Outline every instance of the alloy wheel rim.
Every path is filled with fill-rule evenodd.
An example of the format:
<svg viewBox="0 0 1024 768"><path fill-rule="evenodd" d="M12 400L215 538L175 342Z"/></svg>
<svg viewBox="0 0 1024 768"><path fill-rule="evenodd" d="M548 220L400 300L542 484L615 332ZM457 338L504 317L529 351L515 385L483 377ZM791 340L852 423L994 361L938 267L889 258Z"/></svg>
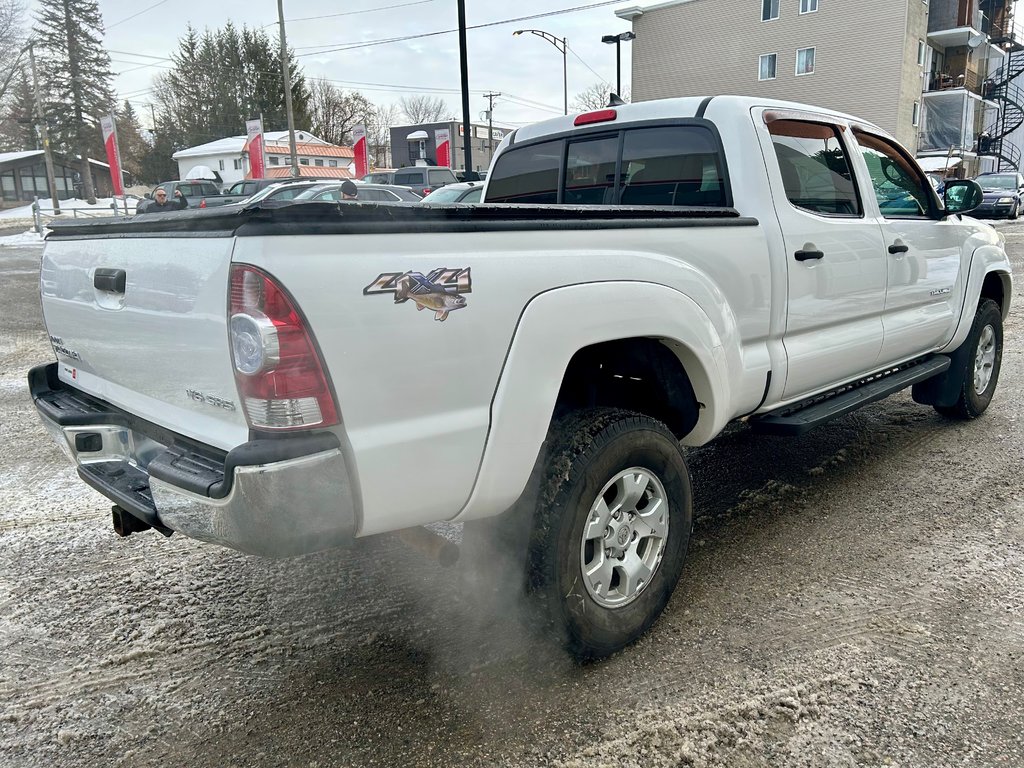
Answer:
<svg viewBox="0 0 1024 768"><path fill-rule="evenodd" d="M620 608L636 600L650 584L660 564L666 547L669 528L669 504L663 484L653 472L640 466L621 471L607 482L591 505L581 540L580 561L584 585L595 602L605 608Z"/></svg>
<svg viewBox="0 0 1024 768"><path fill-rule="evenodd" d="M976 394L981 395L986 391L991 381L994 369L996 354L996 338L994 329L992 325L986 325L980 335L975 358L974 371L974 387Z"/></svg>

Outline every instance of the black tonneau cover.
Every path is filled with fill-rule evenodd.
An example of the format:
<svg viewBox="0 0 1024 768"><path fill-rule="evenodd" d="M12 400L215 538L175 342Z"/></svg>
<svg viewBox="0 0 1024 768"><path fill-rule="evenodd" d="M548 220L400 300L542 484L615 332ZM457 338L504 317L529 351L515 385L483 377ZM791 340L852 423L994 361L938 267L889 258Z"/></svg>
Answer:
<svg viewBox="0 0 1024 768"><path fill-rule="evenodd" d="M186 209L181 211L138 215L134 217L54 221L49 239L160 237L214 237L319 234L410 233L428 232L602 229L657 227L750 226L758 224L755 219L743 217L734 208L643 207L497 204L467 205L452 204L274 201L247 208Z"/></svg>

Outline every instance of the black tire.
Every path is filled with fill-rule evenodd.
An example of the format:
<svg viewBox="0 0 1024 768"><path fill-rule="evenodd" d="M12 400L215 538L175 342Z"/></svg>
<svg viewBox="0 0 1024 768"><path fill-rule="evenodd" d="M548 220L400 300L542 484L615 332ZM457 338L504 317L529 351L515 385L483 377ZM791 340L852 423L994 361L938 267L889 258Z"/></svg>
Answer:
<svg viewBox="0 0 1024 768"><path fill-rule="evenodd" d="M935 410L944 416L964 420L974 419L984 413L991 401L998 382L1003 344L1002 318L999 306L991 299L981 299L968 337L963 344L968 353L964 363L954 375L959 375L962 380L959 396L955 404L948 406L935 405ZM994 353L987 382L980 393L975 385L976 368L983 339L988 339L987 329L991 329Z"/></svg>
<svg viewBox="0 0 1024 768"><path fill-rule="evenodd" d="M573 413L552 425L528 550L529 587L534 596L540 598L548 625L578 660L602 658L632 643L658 619L678 582L688 546L692 523L692 493L688 471L678 441L665 425L649 417L619 409L597 409ZM635 595L621 606L603 605L592 593L584 566L588 550L618 574L625 574L630 562L654 563L647 580L635 577ZM590 514L604 487L619 475L627 488L632 477L634 490L644 486L638 502L621 510L622 520L603 529ZM615 590L631 591L628 579L609 577L604 601L617 600ZM641 518L659 525L667 520L667 535L659 536L632 528ZM610 534L597 543L584 540L584 530L588 524ZM608 498L616 491L614 485L605 495L605 502L614 509L624 498ZM622 550L605 549L605 541L621 542L628 539ZM666 514L662 517L654 510L657 497L662 499ZM641 467L647 474L626 472ZM608 557L607 552L617 552L622 556Z"/></svg>
<svg viewBox="0 0 1024 768"><path fill-rule="evenodd" d="M1014 205L1008 217L1009 220L1014 220L1018 219L1020 202L1018 200Z"/></svg>

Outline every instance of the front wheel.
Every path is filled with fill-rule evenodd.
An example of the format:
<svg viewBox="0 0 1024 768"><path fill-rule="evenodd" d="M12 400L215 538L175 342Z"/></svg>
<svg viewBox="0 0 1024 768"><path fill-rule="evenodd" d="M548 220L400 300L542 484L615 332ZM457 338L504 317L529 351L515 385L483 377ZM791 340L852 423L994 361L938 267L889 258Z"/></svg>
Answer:
<svg viewBox="0 0 1024 768"><path fill-rule="evenodd" d="M543 601L550 626L560 635L568 650L580 660L604 657L633 642L655 622L667 604L680 575L692 528L692 494L688 472L678 441L665 425L646 416L616 409L594 409L573 414L552 425L546 466L529 546L529 581L532 592Z"/></svg>
<svg viewBox="0 0 1024 768"><path fill-rule="evenodd" d="M989 406L997 386L1001 363L1003 340L1002 315L999 306L991 299L983 299L979 304L970 333L964 344L967 350L966 364L961 371L962 380L958 400L951 406L934 406L938 412L948 417L962 419L974 419L981 415Z"/></svg>
<svg viewBox="0 0 1024 768"><path fill-rule="evenodd" d="M1019 201L1014 203L1013 207L1008 217L1010 220L1014 220L1018 219L1020 202Z"/></svg>

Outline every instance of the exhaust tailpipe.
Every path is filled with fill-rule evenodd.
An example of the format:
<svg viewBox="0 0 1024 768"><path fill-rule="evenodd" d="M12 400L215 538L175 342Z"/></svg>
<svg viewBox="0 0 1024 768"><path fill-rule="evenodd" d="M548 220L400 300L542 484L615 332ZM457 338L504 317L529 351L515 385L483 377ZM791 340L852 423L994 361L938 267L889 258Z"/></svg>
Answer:
<svg viewBox="0 0 1024 768"><path fill-rule="evenodd" d="M445 538L423 527L416 527L400 530L397 534L399 539L408 546L417 550L444 567L450 567L458 561L460 554L458 546Z"/></svg>

